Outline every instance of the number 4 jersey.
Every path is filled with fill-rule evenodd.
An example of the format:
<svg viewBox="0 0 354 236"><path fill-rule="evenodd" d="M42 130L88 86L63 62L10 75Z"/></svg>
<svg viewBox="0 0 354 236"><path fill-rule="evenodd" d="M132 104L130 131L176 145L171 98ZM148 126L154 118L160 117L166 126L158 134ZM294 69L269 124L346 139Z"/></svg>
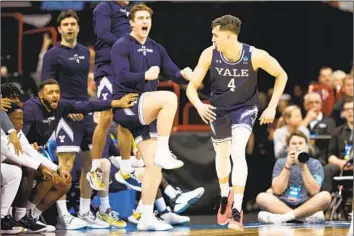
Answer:
<svg viewBox="0 0 354 236"><path fill-rule="evenodd" d="M223 55L223 54L215 49L213 51L212 61L210 69L210 77L212 84L210 99L211 104L216 107L218 116L222 116L224 114L236 109L247 106L258 105L257 71L253 70L251 59L253 46L242 43L242 49L240 59L236 62L229 62Z"/></svg>

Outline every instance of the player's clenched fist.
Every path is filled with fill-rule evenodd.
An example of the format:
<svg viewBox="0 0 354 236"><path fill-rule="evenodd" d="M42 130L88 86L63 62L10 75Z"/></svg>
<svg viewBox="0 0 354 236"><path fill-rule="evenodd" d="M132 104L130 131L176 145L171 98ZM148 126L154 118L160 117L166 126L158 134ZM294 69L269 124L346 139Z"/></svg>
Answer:
<svg viewBox="0 0 354 236"><path fill-rule="evenodd" d="M191 68L187 67L185 68L180 72L182 76L185 80L190 81L192 78L192 72L193 72Z"/></svg>
<svg viewBox="0 0 354 236"><path fill-rule="evenodd" d="M160 68L157 66L153 66L151 67L150 67L148 71L145 72L145 80L154 80L158 79L159 74L160 72Z"/></svg>

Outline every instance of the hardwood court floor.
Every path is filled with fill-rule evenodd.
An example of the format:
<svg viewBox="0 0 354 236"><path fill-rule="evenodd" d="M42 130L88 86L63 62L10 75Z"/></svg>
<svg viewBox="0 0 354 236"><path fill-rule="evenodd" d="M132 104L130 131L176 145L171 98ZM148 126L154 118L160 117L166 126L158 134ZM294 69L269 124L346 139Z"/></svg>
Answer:
<svg viewBox="0 0 354 236"><path fill-rule="evenodd" d="M246 224L244 232L239 232L227 229L227 227L213 224L205 225L197 225L193 224L184 226L175 227L172 231L156 232L136 232L136 226L130 225L124 230L115 229L103 230L89 230L89 229L81 231L58 231L55 233L40 234L43 235L52 236L56 235L61 236L82 236L86 235L95 236L117 236L124 235L147 236L153 235L156 236L173 236L196 235L218 235L222 236L226 235L243 235L252 236L256 235L265 236L342 236L346 236L349 230L350 222L326 222L328 223L315 225L295 224L271 225L263 225L256 223Z"/></svg>

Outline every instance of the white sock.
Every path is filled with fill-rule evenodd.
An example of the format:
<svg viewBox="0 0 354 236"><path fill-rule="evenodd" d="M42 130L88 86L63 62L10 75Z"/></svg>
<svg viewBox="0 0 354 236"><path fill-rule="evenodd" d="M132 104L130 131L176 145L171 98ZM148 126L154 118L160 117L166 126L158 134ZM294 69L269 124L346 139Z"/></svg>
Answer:
<svg viewBox="0 0 354 236"><path fill-rule="evenodd" d="M42 213L36 206L33 210L32 214L33 218L37 218L38 219Z"/></svg>
<svg viewBox="0 0 354 236"><path fill-rule="evenodd" d="M157 149L156 149L157 151L161 150L165 150L168 149L169 151L169 136L158 136L157 141Z"/></svg>
<svg viewBox="0 0 354 236"><path fill-rule="evenodd" d="M158 212L162 212L166 210L167 207L165 201L163 197L160 198L156 200L155 201L155 205Z"/></svg>
<svg viewBox="0 0 354 236"><path fill-rule="evenodd" d="M176 197L177 193L176 189L175 189L170 185L169 185L165 188L164 193L171 199L172 199Z"/></svg>
<svg viewBox="0 0 354 236"><path fill-rule="evenodd" d="M56 204L57 204L58 217L60 218L64 216L65 215L69 215L70 213L68 211L66 203L66 199L62 200L58 200Z"/></svg>
<svg viewBox="0 0 354 236"><path fill-rule="evenodd" d="M229 182L225 183L221 183L219 182L221 193L221 197L228 197L230 189L229 184Z"/></svg>
<svg viewBox="0 0 354 236"><path fill-rule="evenodd" d="M35 206L37 205L35 205L29 201L27 201L26 205L26 209L28 210L32 210L37 207Z"/></svg>
<svg viewBox="0 0 354 236"><path fill-rule="evenodd" d="M120 163L120 169L123 174L126 174L131 173L135 170L131 167L132 163L131 159L126 159L128 160L121 160Z"/></svg>
<svg viewBox="0 0 354 236"><path fill-rule="evenodd" d="M141 220L145 219L145 220L149 221L152 218L153 214L153 205L142 205L141 208Z"/></svg>
<svg viewBox="0 0 354 236"><path fill-rule="evenodd" d="M84 215L88 213L90 210L91 199L81 198L80 196L80 200L79 211L80 215Z"/></svg>
<svg viewBox="0 0 354 236"><path fill-rule="evenodd" d="M284 214L280 214L282 215L280 216L283 222L285 222L290 221L295 219L295 216L294 211L290 211L290 212Z"/></svg>
<svg viewBox="0 0 354 236"><path fill-rule="evenodd" d="M91 171L93 171L97 169L97 168L101 168L101 160L99 159L93 159L92 162L92 166Z"/></svg>
<svg viewBox="0 0 354 236"><path fill-rule="evenodd" d="M26 214L26 208L19 208L15 207L15 220L18 221L23 218Z"/></svg>
<svg viewBox="0 0 354 236"><path fill-rule="evenodd" d="M11 207L5 206L1 206L1 218L3 218L7 215L9 214L9 208Z"/></svg>
<svg viewBox="0 0 354 236"><path fill-rule="evenodd" d="M233 208L236 208L240 213L242 210L242 205L243 197L244 195L239 194L235 193L234 196Z"/></svg>
<svg viewBox="0 0 354 236"><path fill-rule="evenodd" d="M99 209L101 212L106 213L108 209L108 208L112 208L110 206L109 200L109 196L105 197L100 197L100 204Z"/></svg>

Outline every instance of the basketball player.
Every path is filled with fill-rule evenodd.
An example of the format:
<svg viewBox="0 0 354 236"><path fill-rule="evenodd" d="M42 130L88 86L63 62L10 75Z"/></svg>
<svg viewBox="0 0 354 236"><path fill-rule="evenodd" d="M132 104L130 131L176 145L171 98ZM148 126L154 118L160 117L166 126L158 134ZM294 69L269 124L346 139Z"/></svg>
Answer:
<svg viewBox="0 0 354 236"><path fill-rule="evenodd" d="M18 155L23 152L22 151L22 147L20 142L17 136L17 134L13 126L6 113L6 112L11 106L11 101L12 100L7 97L3 97L5 98L0 98L0 118L1 126L5 133L9 135L8 140L8 144L12 144L14 148L16 155ZM1 89L1 94L2 96L6 95L6 91L4 95L3 89L2 91Z"/></svg>
<svg viewBox="0 0 354 236"><path fill-rule="evenodd" d="M46 232L55 232L55 226L45 225L38 221L39 216L59 199L62 195L67 193L71 187L71 176L69 172L62 170L54 163L42 155L35 149L36 145L31 145L22 131L23 121L23 111L16 103L12 103L12 107L7 111L8 115L18 134L24 153L33 159L34 159L50 169L57 175L57 182L50 180L43 180L39 178L35 178L39 174L24 166L22 167L23 173L22 180L13 205L15 209L15 219L21 223L28 231L37 232L35 229L41 228L42 225L46 226ZM34 188L33 186L34 178L36 181L36 185ZM35 227L36 223L40 225Z"/></svg>
<svg viewBox="0 0 354 236"><path fill-rule="evenodd" d="M81 44L77 43L77 38L79 31L79 19L75 11L69 10L61 12L57 19L58 30L61 35L61 42L55 45L44 54L41 76L42 81L50 78L54 78L59 82L61 90L61 97L65 99L88 101L87 83L89 70L89 63L90 53L88 48ZM56 139L58 159L60 167L65 167L72 166L75 159L76 153L82 152L80 156L83 158L83 166L81 175L80 188L81 195L79 217L97 227L98 228L110 226L104 222L95 219L90 212L90 208L92 189L89 182L85 178L91 168L92 160L90 149L92 142L92 137L94 129L92 114L88 114L84 116L81 114L70 114L61 121L63 125L58 127ZM91 180L96 189L103 190L101 173L96 172L95 178ZM56 203L63 208L60 212L66 212L66 197L65 195ZM62 228L67 228L67 223L73 221L62 222L63 217L60 217L58 226ZM67 137L63 139L59 138Z"/></svg>
<svg viewBox="0 0 354 236"><path fill-rule="evenodd" d="M104 100L112 98L113 92L113 74L111 66L110 52L113 45L121 36L130 33L130 26L128 16L129 12L126 8L130 1L105 1L97 4L93 12L93 25L96 38L95 47L95 78L97 89L97 96L99 100ZM117 181L141 192L141 183L136 181L130 159L131 149L130 143L131 135L130 131L118 125L118 136L120 149L122 153L122 162L121 168L117 176ZM106 137L107 131L111 125L113 116L112 111L103 111L100 116L100 120L95 129L92 140L93 141L92 154L92 167L88 178L94 179L96 169L100 167L100 161L106 141Z"/></svg>
<svg viewBox="0 0 354 236"><path fill-rule="evenodd" d="M16 166L3 163L6 157L2 154L2 150L8 145L12 143L2 134L11 133L16 133L13 126L5 112L11 107L11 103L8 100L1 98L0 103L1 108L0 112L1 124L1 170L2 184L0 193L1 203L1 234L17 234L22 232L24 228L22 227L16 227L16 222L10 213L10 209L15 197L22 178L22 169ZM17 149L17 155L22 152ZM17 134L15 135L17 142L18 140ZM22 145L19 143L20 147Z"/></svg>
<svg viewBox="0 0 354 236"><path fill-rule="evenodd" d="M9 130L13 129L15 130L7 115L6 116L0 115L0 116L4 122L1 122L1 163L4 161L10 161L16 165L24 166L30 168L34 170L38 170L42 175L42 179L50 181L57 182L57 174L48 168L39 161L29 156L24 152L20 152L17 157L13 144L8 144L8 138L6 134ZM1 192L1 216L5 221L1 225L4 232L11 233L17 230L13 228L15 225L15 218L8 216L5 218L6 215L10 214L9 210L18 190L19 184L21 181L22 171L18 171L18 168L14 168L12 164L2 164L1 172L3 180L2 183L3 184ZM33 221L29 221L19 221L19 225L23 228L27 228L29 232L46 232L46 225L40 225ZM15 185L12 187L8 186L11 182ZM9 172L10 170L14 171L13 173ZM4 114L1 109L0 113ZM8 170L3 169L8 167ZM7 193L9 195L4 195ZM15 216L16 218L16 211Z"/></svg>
<svg viewBox="0 0 354 236"><path fill-rule="evenodd" d="M232 229L243 230L243 213L241 208L248 171L245 156L245 149L258 113L257 70L261 68L276 78L273 95L267 108L260 117L260 124L272 123L274 118L277 104L287 82L287 75L277 61L265 51L237 41L241 26L241 21L236 17L229 15L225 15L212 21L212 38L213 46L208 47L202 52L198 64L193 72L192 79L187 88L187 97L196 108L203 121L210 124L212 132L212 139L216 155L216 169L221 191L221 202L217 217L218 223L223 225L229 223L228 227ZM210 97L210 105L202 103L197 94L197 89L202 82L209 68L212 85L212 91ZM233 163L232 177L233 193L229 190L230 159L229 161L230 152ZM233 201L233 208L231 213L231 205ZM233 215L230 220L229 215Z"/></svg>
<svg viewBox="0 0 354 236"><path fill-rule="evenodd" d="M151 27L151 20L152 10L144 4L137 4L130 11L129 17L132 30L130 34L122 37L112 46L111 54L112 68L115 76L114 85L114 98L119 98L128 92L136 92L140 95L136 104L130 109L118 109L114 111L114 120L119 124L131 131L136 142L146 167L142 181L142 193L143 207L141 219L137 227L140 230L170 230L172 226L157 220L153 213L153 205L159 183L161 179L161 167L168 169L173 169L183 167L183 162L176 159L170 151L168 143L173 121L177 108L177 98L174 93L167 91L157 91L159 73L161 68L164 73L177 82L185 81L182 76L187 79L191 71L188 67L181 71L172 61L163 47L148 37Z"/></svg>
<svg viewBox="0 0 354 236"><path fill-rule="evenodd" d="M72 112L79 112L86 113L110 109L117 106L122 107L128 107L132 105L131 102L134 102L136 95L130 94L120 100L94 101L77 101L60 99L60 88L58 82L52 79L44 80L39 87L39 97L32 98L25 102L23 109L24 115L24 124L23 131L30 143L37 142L39 146L44 146L47 142L52 134L56 129L60 131L60 127L67 130L68 128L64 123L61 118ZM74 229L78 229L87 226L86 222L70 215L67 209L65 199L64 201L57 203L59 218L57 228ZM59 166L64 170L71 172L74 163L74 159L63 164L62 166L59 158ZM100 220L102 223L100 225L90 224L90 227L110 227L107 223ZM71 139L73 134L67 136L59 134L60 136L60 140Z"/></svg>

